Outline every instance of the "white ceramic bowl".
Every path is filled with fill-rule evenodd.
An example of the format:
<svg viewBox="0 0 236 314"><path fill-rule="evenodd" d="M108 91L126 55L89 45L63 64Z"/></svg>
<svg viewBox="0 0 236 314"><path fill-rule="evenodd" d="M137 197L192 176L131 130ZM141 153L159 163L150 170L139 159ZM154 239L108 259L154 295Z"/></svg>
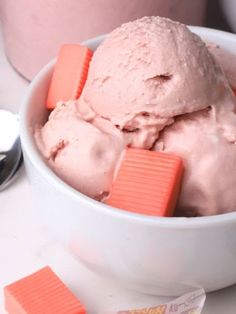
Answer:
<svg viewBox="0 0 236 314"><path fill-rule="evenodd" d="M32 82L21 109L21 137L27 173L35 196L35 206L49 228L57 237L67 247L86 265L92 270L115 281L126 287L147 293L162 295L178 295L197 287L203 287L208 291L219 289L236 283L236 212L217 216L194 218L167 218L149 217L112 208L87 197L72 188L57 177L48 167L38 152L34 142L33 131L36 124L46 122L47 114L44 105L53 68L54 60L42 69ZM192 27L192 30L207 40L213 41L232 51L236 51L236 35L204 28ZM88 46L94 49L102 41L103 36L86 42Z"/></svg>

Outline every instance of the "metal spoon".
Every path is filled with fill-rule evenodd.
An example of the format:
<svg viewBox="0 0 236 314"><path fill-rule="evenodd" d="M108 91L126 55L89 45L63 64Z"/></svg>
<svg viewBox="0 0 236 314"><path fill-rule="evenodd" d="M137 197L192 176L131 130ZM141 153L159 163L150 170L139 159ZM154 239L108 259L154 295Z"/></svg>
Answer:
<svg viewBox="0 0 236 314"><path fill-rule="evenodd" d="M19 169L23 159L22 157L22 153L19 135L19 120L18 116L8 111L4 110L0 110L0 191L7 187L12 181L15 177L15 175L18 170Z"/></svg>

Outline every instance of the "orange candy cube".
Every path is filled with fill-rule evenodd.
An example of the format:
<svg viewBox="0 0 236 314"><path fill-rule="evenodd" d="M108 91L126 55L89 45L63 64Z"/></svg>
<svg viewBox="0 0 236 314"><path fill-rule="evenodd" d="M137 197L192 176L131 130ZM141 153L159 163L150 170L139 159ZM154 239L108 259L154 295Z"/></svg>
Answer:
<svg viewBox="0 0 236 314"><path fill-rule="evenodd" d="M4 288L5 302L5 308L9 314L83 314L87 313L83 305L79 301L50 268L51 267L46 267L32 274L9 285Z"/></svg>
<svg viewBox="0 0 236 314"><path fill-rule="evenodd" d="M129 211L141 214L157 216L172 216L175 208L181 185L181 181L183 173L183 164L181 158L177 156L165 153L158 152L140 149L128 148L125 153L119 170L109 196L106 201L108 205Z"/></svg>
<svg viewBox="0 0 236 314"><path fill-rule="evenodd" d="M69 45L63 45L60 50L55 66L52 77L50 85L46 102L46 107L49 109L54 109L58 101L63 101L74 100L79 98L82 91L87 78L90 60L91 60L93 53L90 49L84 46L77 44L73 44Z"/></svg>

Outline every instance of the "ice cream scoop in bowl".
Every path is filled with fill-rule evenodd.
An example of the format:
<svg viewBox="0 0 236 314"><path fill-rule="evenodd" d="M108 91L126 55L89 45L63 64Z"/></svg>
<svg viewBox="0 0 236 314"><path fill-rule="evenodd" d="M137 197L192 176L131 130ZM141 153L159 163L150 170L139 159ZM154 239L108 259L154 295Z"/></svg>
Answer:
<svg viewBox="0 0 236 314"><path fill-rule="evenodd" d="M141 215L110 207L86 196L74 189L59 178L48 166L37 149L34 136L34 131L37 125L41 125L47 120L48 112L44 106L46 99L55 59L42 69L32 82L21 109L21 138L26 168L35 197L38 212L43 218L48 227L64 245L70 249L80 260L92 270L117 282L122 285L146 293L165 295L178 295L182 293L202 286L207 291L213 291L236 283L235 261L236 257L236 212L214 216L192 218L176 217L165 218ZM236 36L219 31L203 28L193 27L192 31L198 34L205 40L214 42L231 51L236 50ZM90 48L95 49L102 42L103 36L86 42Z"/></svg>

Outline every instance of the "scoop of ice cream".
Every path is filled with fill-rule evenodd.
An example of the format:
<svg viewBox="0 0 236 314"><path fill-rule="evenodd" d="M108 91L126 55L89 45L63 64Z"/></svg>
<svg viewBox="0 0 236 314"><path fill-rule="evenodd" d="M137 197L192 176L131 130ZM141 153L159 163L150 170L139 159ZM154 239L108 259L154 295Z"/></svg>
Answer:
<svg viewBox="0 0 236 314"><path fill-rule="evenodd" d="M236 195L235 191L236 181L236 176L234 175L236 162L236 116L234 112L228 109L227 104L219 109L214 107L195 113L186 115L177 119L173 125L165 129L156 144L155 149L158 150L176 154L183 158L185 170L182 187L177 210L177 214L187 216L210 215L224 213L236 210Z"/></svg>
<svg viewBox="0 0 236 314"><path fill-rule="evenodd" d="M144 17L144 18L125 24L113 31L97 49L90 65L88 78L78 105L78 109L83 115L92 112L109 120L120 129L128 131L139 130L139 135L144 139L148 138L150 133L145 129L155 126L153 131L156 138L160 130L165 126L173 122L173 117L183 114L200 110L212 104L219 104L225 96L225 89L229 88L221 69L216 63L203 41L189 30L185 25L160 17Z"/></svg>
<svg viewBox="0 0 236 314"><path fill-rule="evenodd" d="M36 129L35 134L36 143L46 159L49 165L58 176L73 187L83 193L97 199L102 199L105 194L109 191L113 178L113 173L122 151L124 147L123 139L120 133L109 122L96 119L93 124L87 122L82 119L76 109L75 102L61 103L50 115L48 120L44 127Z"/></svg>

